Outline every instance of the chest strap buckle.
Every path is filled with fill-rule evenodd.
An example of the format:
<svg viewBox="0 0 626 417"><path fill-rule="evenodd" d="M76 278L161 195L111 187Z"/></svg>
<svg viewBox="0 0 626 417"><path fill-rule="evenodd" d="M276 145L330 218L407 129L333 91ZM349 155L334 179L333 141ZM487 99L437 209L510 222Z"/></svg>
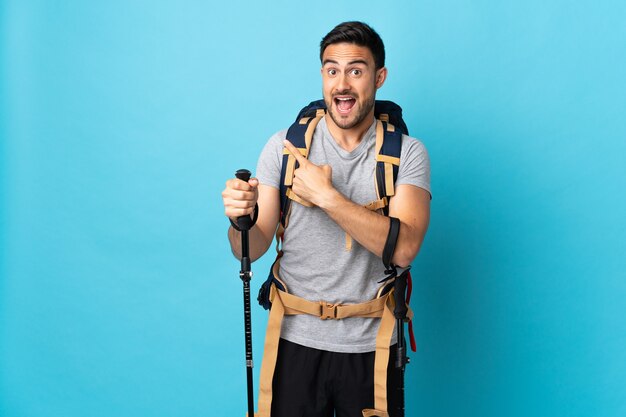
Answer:
<svg viewBox="0 0 626 417"><path fill-rule="evenodd" d="M338 305L320 301L320 319L324 320L329 319L337 319L337 309Z"/></svg>

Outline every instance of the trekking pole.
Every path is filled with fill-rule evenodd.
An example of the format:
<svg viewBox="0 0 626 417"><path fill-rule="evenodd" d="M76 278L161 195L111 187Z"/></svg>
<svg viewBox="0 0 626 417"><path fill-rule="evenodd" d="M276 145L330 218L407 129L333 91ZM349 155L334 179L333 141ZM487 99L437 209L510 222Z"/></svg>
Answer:
<svg viewBox="0 0 626 417"><path fill-rule="evenodd" d="M410 266L395 278L394 287L394 296L395 302L394 315L396 319L397 337L397 352L395 365L397 369L401 369L401 383L398 389L399 393L398 416L405 417L405 394L404 390L405 374L405 366L410 362L406 350L406 343L404 335L404 323L408 310L406 303L407 277Z"/></svg>
<svg viewBox="0 0 626 417"><path fill-rule="evenodd" d="M247 389L248 417L254 417L253 368L252 336L251 319L250 288L250 281L252 277L251 264L249 253L249 231L255 223L258 216L258 205L255 209L254 219L247 215L238 217L236 224L232 222L234 227L241 232L241 242L242 246L241 255L241 264L240 277L243 282L244 317L245 339L246 369L247 371ZM250 178L251 172L244 169L240 169L235 174L237 178L247 182Z"/></svg>

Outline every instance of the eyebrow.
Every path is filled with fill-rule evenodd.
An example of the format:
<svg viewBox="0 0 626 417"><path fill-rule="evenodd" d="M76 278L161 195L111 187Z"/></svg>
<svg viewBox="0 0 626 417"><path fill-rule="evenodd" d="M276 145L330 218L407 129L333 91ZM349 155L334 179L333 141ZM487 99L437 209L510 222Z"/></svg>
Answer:
<svg viewBox="0 0 626 417"><path fill-rule="evenodd" d="M355 60L348 62L348 65L361 64L368 66L368 64L365 60L359 59L357 60ZM339 64L339 62L335 60L329 59L327 59L323 61L323 66L330 63L333 64Z"/></svg>

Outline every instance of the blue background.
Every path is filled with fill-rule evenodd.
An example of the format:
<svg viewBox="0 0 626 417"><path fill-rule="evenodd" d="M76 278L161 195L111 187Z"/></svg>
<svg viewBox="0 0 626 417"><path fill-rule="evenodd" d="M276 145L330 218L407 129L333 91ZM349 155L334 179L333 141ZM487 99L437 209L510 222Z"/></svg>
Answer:
<svg viewBox="0 0 626 417"><path fill-rule="evenodd" d="M407 371L407 416L569 416L617 417L626 415L626 119L626 7L622 1L400 1L383 3L363 0L330 3L159 1L60 2L11 0L1 3L0 130L1 138L0 416L9 417L243 416L245 412L245 376L240 268L228 249L220 191L237 168L252 167L268 136L289 124L302 105L321 96L317 43L340 21L358 19L374 25L387 45L389 77L379 96L402 104L411 133L424 141L432 157L432 221L424 246L414 265L417 350ZM253 312L256 373L260 367L266 313L257 306ZM273 257L271 253L253 265L255 293Z"/></svg>

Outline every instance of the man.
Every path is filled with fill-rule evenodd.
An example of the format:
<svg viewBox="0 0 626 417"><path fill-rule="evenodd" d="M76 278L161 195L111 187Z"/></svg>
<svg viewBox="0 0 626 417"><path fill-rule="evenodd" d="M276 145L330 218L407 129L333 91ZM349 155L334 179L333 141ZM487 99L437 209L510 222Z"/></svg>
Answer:
<svg viewBox="0 0 626 417"><path fill-rule="evenodd" d="M279 188L283 149L295 156L300 165L294 174L292 190L299 198L310 203L313 207L292 203L288 226L285 231L279 275L291 294L308 300L347 304L362 303L375 298L385 269L381 260L390 225L389 218L363 206L377 198L374 183L375 159L375 126L374 107L376 92L384 84L387 74L383 41L372 28L362 22L345 22L336 27L323 38L320 47L322 84L327 113L316 126L308 158L304 158L286 138L286 129L271 137L258 160L257 177L246 182L236 179L229 180L222 194L226 215L233 220L240 216L252 214L258 202L258 221L250 231L250 256L254 261L264 254L273 240L280 214ZM324 320L308 314L284 317L273 382L272 417L342 417L361 416L362 410L374 406L373 372L375 343L379 319L352 317L341 320ZM401 228L392 261L397 266L408 266L417 254L428 227L430 203L430 166L425 147L415 139L403 135L400 166L395 186L396 191L389 203L389 215L400 219ZM388 409L392 417L398 400L395 387L401 383L401 374L391 364L388 375ZM233 253L240 258L240 234L231 227L228 234Z"/></svg>

